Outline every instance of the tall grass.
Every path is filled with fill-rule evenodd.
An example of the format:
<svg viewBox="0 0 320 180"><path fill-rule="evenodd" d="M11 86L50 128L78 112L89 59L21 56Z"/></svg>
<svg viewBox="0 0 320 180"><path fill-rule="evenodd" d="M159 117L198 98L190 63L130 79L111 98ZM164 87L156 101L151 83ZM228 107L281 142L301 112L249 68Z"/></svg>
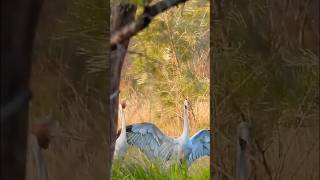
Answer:
<svg viewBox="0 0 320 180"><path fill-rule="evenodd" d="M126 116L127 124L131 124L145 122L150 122L155 124L159 127L161 131L170 136L175 137L180 136L182 132L183 124L183 102L176 102L177 104L173 110L166 108L157 98L146 95L138 94L139 93L134 93L129 96L124 96L120 94L120 99L127 99ZM210 127L210 123L209 119L210 115L209 106L209 97L203 97L205 98L200 98L196 101L191 101L189 111L189 120L188 118L189 126L189 130L190 134L194 134L201 129ZM118 127L119 129L121 124L121 120L119 117L118 122Z"/></svg>
<svg viewBox="0 0 320 180"><path fill-rule="evenodd" d="M30 107L30 122L41 121L44 116L51 112L53 120L60 123L59 125L63 132L63 136L53 138L48 149L43 152L47 165L50 179L65 180L71 179L84 180L90 180L101 179L106 176L106 164L107 160L106 155L106 138L105 134L106 130L105 123L106 112L105 114L106 104L102 99L102 96L97 94L93 89L82 88L79 82L71 80L70 75L73 72L68 72L64 63L59 64L60 60L46 57L41 57L37 62L33 64L33 73L31 81L31 87L34 94ZM27 162L27 179L31 180L35 179L35 167L31 153Z"/></svg>

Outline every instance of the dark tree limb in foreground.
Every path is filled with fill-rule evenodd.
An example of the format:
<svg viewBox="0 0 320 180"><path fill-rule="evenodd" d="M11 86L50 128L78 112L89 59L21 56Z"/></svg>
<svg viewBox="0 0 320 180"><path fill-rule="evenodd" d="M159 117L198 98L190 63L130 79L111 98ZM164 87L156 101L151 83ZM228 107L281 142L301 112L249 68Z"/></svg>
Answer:
<svg viewBox="0 0 320 180"><path fill-rule="evenodd" d="M34 0L30 1L26 0L3 0L1 3L1 180L25 180L26 158L27 142L28 120L28 103L30 98L29 81L31 65L32 44L34 37L34 32L42 3L42 0Z"/></svg>
<svg viewBox="0 0 320 180"><path fill-rule="evenodd" d="M125 41L129 39L136 34L146 28L155 16L162 13L171 8L187 1L188 0L163 0L151 6L146 6L144 12L137 20L127 24L126 26L122 27L116 33L112 34L111 39L111 49L117 48L116 47L116 45Z"/></svg>
<svg viewBox="0 0 320 180"><path fill-rule="evenodd" d="M107 124L109 132L107 135L107 147L109 148L107 154L109 161L107 163L107 167L109 171L108 174L109 176L111 173L112 160L116 138L117 123L118 115L118 105L119 99L118 94L121 92L119 91L121 72L122 66L124 61L127 49L129 44L129 39L120 43L119 43L117 48L110 51L110 59L108 68L109 70L109 92L110 96L109 103L110 105L108 109L110 116L109 120ZM136 12L136 6L132 4L121 4L111 8L111 24L110 31L111 37L115 33L120 29L133 21L134 21L134 17ZM110 176L107 177L110 179Z"/></svg>

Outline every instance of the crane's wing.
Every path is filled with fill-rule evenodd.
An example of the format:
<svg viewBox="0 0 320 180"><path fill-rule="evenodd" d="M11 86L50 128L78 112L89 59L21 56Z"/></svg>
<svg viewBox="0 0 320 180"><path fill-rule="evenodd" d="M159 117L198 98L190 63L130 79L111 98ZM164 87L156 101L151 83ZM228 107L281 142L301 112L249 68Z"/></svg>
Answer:
<svg viewBox="0 0 320 180"><path fill-rule="evenodd" d="M191 152L189 155L188 160L189 163L191 163L195 160L203 156L209 156L210 154L210 130L206 129L204 129L197 132L197 133L190 138L191 143L192 147Z"/></svg>
<svg viewBox="0 0 320 180"><path fill-rule="evenodd" d="M173 151L175 147L175 143L174 139L167 136L160 131L154 124L150 123L137 123L139 124L134 124L127 126L126 131L128 144L137 147L150 158L158 158L163 160L167 160L171 158Z"/></svg>

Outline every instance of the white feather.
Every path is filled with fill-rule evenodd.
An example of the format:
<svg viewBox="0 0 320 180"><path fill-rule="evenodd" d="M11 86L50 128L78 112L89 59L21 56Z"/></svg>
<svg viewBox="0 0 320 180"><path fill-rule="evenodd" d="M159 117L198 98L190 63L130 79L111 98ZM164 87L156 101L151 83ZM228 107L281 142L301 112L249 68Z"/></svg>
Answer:
<svg viewBox="0 0 320 180"><path fill-rule="evenodd" d="M114 155L115 158L124 158L127 152L128 146L126 134L126 122L124 109L121 106L122 120L122 125L121 132L119 136L116 141Z"/></svg>

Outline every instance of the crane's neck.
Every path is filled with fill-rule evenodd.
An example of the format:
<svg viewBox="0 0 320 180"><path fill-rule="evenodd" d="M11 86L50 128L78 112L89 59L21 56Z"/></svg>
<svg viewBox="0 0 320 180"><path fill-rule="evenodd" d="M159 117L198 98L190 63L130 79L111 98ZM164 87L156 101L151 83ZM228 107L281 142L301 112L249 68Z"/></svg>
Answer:
<svg viewBox="0 0 320 180"><path fill-rule="evenodd" d="M122 117L122 122L121 126L122 124L121 130L121 134L125 134L126 132L126 126L125 113L123 109L121 109Z"/></svg>
<svg viewBox="0 0 320 180"><path fill-rule="evenodd" d="M184 107L184 122L183 131L181 136L182 138L186 138L187 140L188 136L188 114L187 107Z"/></svg>
<svg viewBox="0 0 320 180"><path fill-rule="evenodd" d="M237 149L237 155L236 172L236 176L237 180L245 180L249 178L248 175L247 159L245 151L247 150L242 150L239 146Z"/></svg>

